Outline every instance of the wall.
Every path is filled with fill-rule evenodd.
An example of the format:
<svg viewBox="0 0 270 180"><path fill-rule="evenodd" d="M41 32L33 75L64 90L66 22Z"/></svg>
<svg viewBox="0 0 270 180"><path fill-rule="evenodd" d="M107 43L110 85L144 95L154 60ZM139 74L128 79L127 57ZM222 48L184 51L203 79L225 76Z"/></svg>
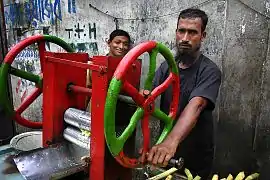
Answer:
<svg viewBox="0 0 270 180"><path fill-rule="evenodd" d="M230 172L236 173L241 170L254 171L260 168L263 164L265 159L269 159L270 151L269 147L270 137L269 109L270 105L270 80L269 30L270 0L248 0L244 1L236 0L161 0L157 1L137 0L130 1L120 0L103 1L99 0L92 0L90 4L85 1L67 0L61 0L50 1L46 0L10 1L5 0L5 15L9 48L24 38L37 33L49 34L59 36L69 43L78 51L87 52L91 55L103 54L107 53L106 39L111 31L116 28L121 28L130 32L135 45L142 41L149 40L154 40L162 42L172 49L174 48L174 32L179 11L188 7L198 7L206 11L209 16L209 24L207 28L208 38L203 44L203 52L213 60L219 66L223 73L223 81L215 112L216 126L216 155L214 171L226 175ZM13 65L20 68L36 73L40 72L37 50L31 46L18 56ZM34 86L17 78L13 78L13 93L16 106L18 105ZM40 107L41 99L37 104L32 106L26 115L32 119L40 120ZM142 83L147 72L148 62L144 60ZM49 44L47 48L53 51L62 51L57 47ZM158 123L154 119L150 127L154 128L158 127ZM162 61L162 57L158 57L158 64ZM148 55L144 55L145 60Z"/></svg>

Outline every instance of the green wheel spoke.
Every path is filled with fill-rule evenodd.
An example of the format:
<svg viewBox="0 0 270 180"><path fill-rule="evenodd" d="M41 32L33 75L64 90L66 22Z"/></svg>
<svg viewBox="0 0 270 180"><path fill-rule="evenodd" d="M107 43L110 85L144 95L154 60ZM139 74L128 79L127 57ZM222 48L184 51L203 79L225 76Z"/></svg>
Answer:
<svg viewBox="0 0 270 180"><path fill-rule="evenodd" d="M40 76L24 71L22 71L22 70L11 67L10 70L10 74L17 76L30 81L33 82L34 82L39 86L37 87L42 88L42 78Z"/></svg>
<svg viewBox="0 0 270 180"><path fill-rule="evenodd" d="M150 54L150 58L149 69L146 80L144 85L144 89L147 90L152 90L152 86L153 82L152 84L155 75L156 65L156 58L158 53L158 49L156 48L152 50L149 54Z"/></svg>

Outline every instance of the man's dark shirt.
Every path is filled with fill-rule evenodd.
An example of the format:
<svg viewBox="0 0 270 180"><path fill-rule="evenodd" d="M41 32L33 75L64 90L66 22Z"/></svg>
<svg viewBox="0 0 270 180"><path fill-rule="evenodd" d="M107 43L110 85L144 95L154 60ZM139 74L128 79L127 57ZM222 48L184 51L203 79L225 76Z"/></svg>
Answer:
<svg viewBox="0 0 270 180"><path fill-rule="evenodd" d="M190 67L186 69L179 69L180 83L180 93L179 106L176 119L177 120L184 109L190 100L194 97L202 97L207 99L208 101L207 107L202 111L200 115L196 125L189 134L186 138L180 145L175 155L175 158L183 157L185 160L185 167L197 174L197 173L204 178L210 173L212 162L214 150L213 131L213 121L212 112L215 107L216 98L217 98L221 81L221 72L215 63L208 58L201 54L197 61ZM168 76L169 72L167 63L163 62L157 71L155 75L154 82L154 87L156 87L163 82ZM170 105L172 98L172 87L170 86L163 94L161 97L160 108L162 111L168 114Z"/></svg>

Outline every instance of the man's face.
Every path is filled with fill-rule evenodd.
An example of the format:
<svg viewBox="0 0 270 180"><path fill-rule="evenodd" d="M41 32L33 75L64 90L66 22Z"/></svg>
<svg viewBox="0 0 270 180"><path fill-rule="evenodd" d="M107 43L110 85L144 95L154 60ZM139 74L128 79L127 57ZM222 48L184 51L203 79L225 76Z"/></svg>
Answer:
<svg viewBox="0 0 270 180"><path fill-rule="evenodd" d="M117 57L121 57L125 55L128 52L129 48L129 41L128 37L124 36L117 36L113 38L113 40L108 42L109 50L110 48L109 55L112 56Z"/></svg>
<svg viewBox="0 0 270 180"><path fill-rule="evenodd" d="M201 47L201 43L205 37L206 33L201 31L202 27L202 22L200 18L184 18L186 19L180 18L178 23L178 27L176 31L176 41L177 45L178 53L180 56L185 55L183 56L188 56L192 57L200 48Z"/></svg>

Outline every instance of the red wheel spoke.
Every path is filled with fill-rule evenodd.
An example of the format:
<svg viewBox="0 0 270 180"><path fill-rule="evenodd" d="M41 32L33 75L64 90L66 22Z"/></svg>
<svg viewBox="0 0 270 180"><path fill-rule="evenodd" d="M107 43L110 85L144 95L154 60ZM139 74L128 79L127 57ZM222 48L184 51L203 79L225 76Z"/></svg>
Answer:
<svg viewBox="0 0 270 180"><path fill-rule="evenodd" d="M153 90L151 94L153 96L151 97L155 99L165 91L173 81L174 79L174 75L171 73L170 73L168 78L160 85Z"/></svg>
<svg viewBox="0 0 270 180"><path fill-rule="evenodd" d="M150 141L150 137L149 122L149 115L145 115L142 120L141 123L142 130L143 136L143 150L144 152L148 152L149 148Z"/></svg>
<svg viewBox="0 0 270 180"><path fill-rule="evenodd" d="M20 105L16 111L17 114L21 114L26 108L28 108L31 103L33 103L33 102L42 92L43 91L39 88L35 88L35 89L32 94L27 97L24 102Z"/></svg>
<svg viewBox="0 0 270 180"><path fill-rule="evenodd" d="M115 159L123 166L127 168L134 168L139 166L139 164L138 160L133 158L129 158L125 155L123 151L121 151L118 156L115 156Z"/></svg>
<svg viewBox="0 0 270 180"><path fill-rule="evenodd" d="M123 88L123 89L128 95L132 97L132 98L136 103L136 104L140 106L141 105L143 104L145 100L143 96L144 95L141 95L135 87L128 82L126 80L125 82L122 88Z"/></svg>
<svg viewBox="0 0 270 180"><path fill-rule="evenodd" d="M176 116L178 108L179 99L180 93L180 79L178 75L173 74L174 77L173 86L172 103L171 101L169 116L173 118L174 120L176 117Z"/></svg>
<svg viewBox="0 0 270 180"><path fill-rule="evenodd" d="M44 53L46 49L45 48L45 41L40 41L39 43L38 41L38 46L40 59L41 71L42 73L43 71L43 69L44 65L43 65L45 61L45 54Z"/></svg>
<svg viewBox="0 0 270 180"><path fill-rule="evenodd" d="M21 116L20 114L16 113L15 112L15 116L14 118L16 119L17 123L18 123L23 126L28 127L35 128L33 129L38 129L42 128L42 122L36 122L30 121L22 117Z"/></svg>

